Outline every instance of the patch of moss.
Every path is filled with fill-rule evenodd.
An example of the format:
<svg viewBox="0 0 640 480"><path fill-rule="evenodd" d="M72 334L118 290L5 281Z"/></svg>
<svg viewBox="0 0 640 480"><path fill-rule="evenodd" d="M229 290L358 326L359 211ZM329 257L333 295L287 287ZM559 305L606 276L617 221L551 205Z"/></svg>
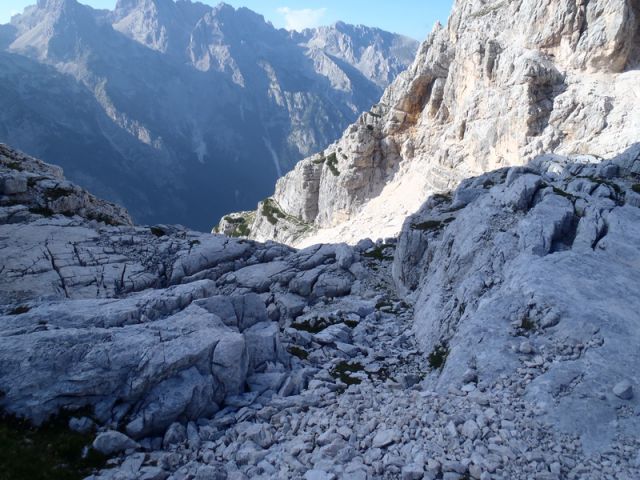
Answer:
<svg viewBox="0 0 640 480"><path fill-rule="evenodd" d="M334 176L339 176L340 174L339 170L337 168L338 161L337 156L335 152L332 152L327 158L327 163L326 161L327 166Z"/></svg>
<svg viewBox="0 0 640 480"><path fill-rule="evenodd" d="M26 306L22 305L24 306L19 306L13 309L9 312L9 315L20 315L26 313L30 311L30 307Z"/></svg>
<svg viewBox="0 0 640 480"><path fill-rule="evenodd" d="M306 350L297 346L291 346L287 349L290 354L291 354L303 360L307 359L309 354Z"/></svg>
<svg viewBox="0 0 640 480"><path fill-rule="evenodd" d="M348 385L353 385L361 383L361 379L357 377L350 375L364 370L364 366L357 362L349 363L351 362L342 361L333 368L330 373L334 378L338 378L344 383Z"/></svg>
<svg viewBox="0 0 640 480"><path fill-rule="evenodd" d="M313 163L316 164L321 164L325 163L326 159L325 157L320 157L319 159L313 160Z"/></svg>
<svg viewBox="0 0 640 480"><path fill-rule="evenodd" d="M68 429L66 419L61 417L37 428L25 421L6 416L0 419L0 480L79 480L88 476L96 470L104 466L106 458L94 450L87 447L91 444L92 436L77 433Z"/></svg>
<svg viewBox="0 0 640 480"><path fill-rule="evenodd" d="M433 351L429 354L428 359L429 365L434 369L441 369L444 365L449 353L449 349L446 343L441 343L435 347Z"/></svg>
<svg viewBox="0 0 640 480"><path fill-rule="evenodd" d="M451 217L443 220L430 220L420 223L411 225L412 230L429 231L438 231L444 228L448 224L452 222L455 218Z"/></svg>
<svg viewBox="0 0 640 480"><path fill-rule="evenodd" d="M640 184L635 184L631 187L634 192L640 194Z"/></svg>

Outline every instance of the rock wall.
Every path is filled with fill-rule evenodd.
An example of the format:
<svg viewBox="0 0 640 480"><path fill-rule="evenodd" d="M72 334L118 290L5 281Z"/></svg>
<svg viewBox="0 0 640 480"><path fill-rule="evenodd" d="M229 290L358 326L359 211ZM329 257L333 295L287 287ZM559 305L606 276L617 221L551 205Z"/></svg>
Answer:
<svg viewBox="0 0 640 480"><path fill-rule="evenodd" d="M403 217L416 211L429 194L449 190L465 178L505 166L524 165L541 153L586 154L604 157L620 153L637 141L640 119L636 114L640 101L637 42L630 41L640 34L640 9L636 0L603 0L594 2L517 0L486 2L487 1L456 2L447 27L437 26L419 50L414 64L387 89L378 105L347 129L342 138L320 155L303 160L296 169L278 182L273 199L285 212L299 221L283 220L277 229L264 228L259 211L249 237L276 239L300 246L318 241L355 241L366 236L379 237L397 235ZM310 169L321 171L309 176Z"/></svg>
<svg viewBox="0 0 640 480"><path fill-rule="evenodd" d="M617 384L638 385L640 356L636 346L640 332L637 313L640 304L633 292L638 281L640 204L640 143L613 159L600 162L592 157L540 156L525 167L503 169L464 181L451 197L433 197L415 214L407 218L398 242L393 271L397 286L415 303L414 327L416 338L426 353L442 350L448 352L442 374L431 379L433 387L444 393L452 385L464 384L470 372L489 385L508 377L540 415L560 430L578 435L586 451L606 449L609 442L638 428L636 415L622 420L617 412L625 403L614 392Z"/></svg>

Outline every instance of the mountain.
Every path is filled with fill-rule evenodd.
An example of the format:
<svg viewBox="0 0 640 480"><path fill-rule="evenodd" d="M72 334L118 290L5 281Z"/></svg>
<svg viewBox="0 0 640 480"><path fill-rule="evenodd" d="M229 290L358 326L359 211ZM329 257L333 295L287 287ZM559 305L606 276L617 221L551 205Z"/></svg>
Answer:
<svg viewBox="0 0 640 480"><path fill-rule="evenodd" d="M619 0L578 3L564 0L560 2L456 2L447 27L438 26L421 47L412 66L387 89L378 104L346 129L341 139L323 151L304 160L278 182L272 197L259 205L257 211L225 216L217 228L232 235L250 232L249 237L261 240L272 239L296 245L309 245L317 242L354 241L364 237L381 238L398 235L404 218L418 209L428 194L449 191L465 178L505 166L524 165L541 154L584 155L607 158L621 152L638 140L640 117L636 113L640 105L640 39L638 2Z"/></svg>
<svg viewBox="0 0 640 480"><path fill-rule="evenodd" d="M41 0L0 28L1 67L6 93L0 100L0 139L44 158L59 161L69 177L105 197L126 205L139 222L180 222L201 229L209 228L212 220L230 210L249 207L267 195L271 184L301 158L331 143L349 123L372 104L391 81L410 64L418 45L416 41L372 28L342 24L298 33L278 30L253 11L221 4L215 7L183 0L120 0L113 11L96 10L72 0Z"/></svg>

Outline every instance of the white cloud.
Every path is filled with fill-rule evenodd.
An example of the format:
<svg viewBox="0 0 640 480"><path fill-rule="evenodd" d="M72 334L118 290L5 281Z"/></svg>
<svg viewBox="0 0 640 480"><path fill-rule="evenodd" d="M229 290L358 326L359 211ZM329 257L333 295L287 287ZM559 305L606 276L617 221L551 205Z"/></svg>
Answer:
<svg viewBox="0 0 640 480"><path fill-rule="evenodd" d="M311 28L319 26L327 10L326 8L312 9L307 8L305 9L292 9L288 7L282 7L277 9L277 12L284 16L285 22L285 28L289 30L302 30L306 28Z"/></svg>

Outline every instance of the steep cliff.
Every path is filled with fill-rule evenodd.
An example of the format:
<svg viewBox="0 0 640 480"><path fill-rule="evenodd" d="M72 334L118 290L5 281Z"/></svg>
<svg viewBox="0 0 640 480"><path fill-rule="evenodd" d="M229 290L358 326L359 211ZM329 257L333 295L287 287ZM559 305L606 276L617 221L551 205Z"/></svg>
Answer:
<svg viewBox="0 0 640 480"><path fill-rule="evenodd" d="M639 52L640 6L636 0L603 0L595 2L514 0L489 2L477 0L456 2L447 27L438 26L421 47L413 65L386 90L380 102L345 131L341 139L320 154L301 161L292 172L278 182L271 202L283 213L275 222L265 215L261 204L249 229L251 238L279 240L298 245L335 240L353 241L367 236L382 237L398 234L403 218L417 209L429 194L449 190L468 176L510 165L523 165L542 153L587 154L602 158L622 151L636 141L640 127Z"/></svg>

